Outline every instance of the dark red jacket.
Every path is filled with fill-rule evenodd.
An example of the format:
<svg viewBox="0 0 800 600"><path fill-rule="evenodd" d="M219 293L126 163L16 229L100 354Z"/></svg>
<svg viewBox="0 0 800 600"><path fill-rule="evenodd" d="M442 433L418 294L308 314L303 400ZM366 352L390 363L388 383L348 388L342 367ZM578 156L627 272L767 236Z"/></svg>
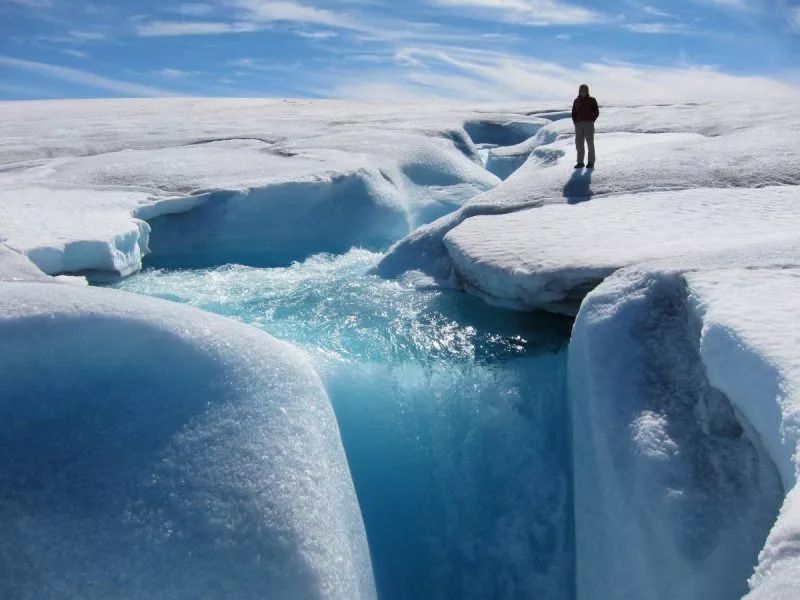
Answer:
<svg viewBox="0 0 800 600"><path fill-rule="evenodd" d="M573 102L572 113L572 118L573 122L596 121L599 116L599 110L597 102L595 98L590 96L582 97L578 96Z"/></svg>

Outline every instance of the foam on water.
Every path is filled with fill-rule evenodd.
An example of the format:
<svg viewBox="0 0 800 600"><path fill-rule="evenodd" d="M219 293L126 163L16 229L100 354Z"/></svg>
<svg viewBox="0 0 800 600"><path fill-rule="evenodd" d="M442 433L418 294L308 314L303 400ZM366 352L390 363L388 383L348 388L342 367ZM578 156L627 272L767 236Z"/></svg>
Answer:
<svg viewBox="0 0 800 600"><path fill-rule="evenodd" d="M570 323L559 318L493 309L468 295L426 286L412 275L400 280L384 280L368 273L382 255L355 248L342 256L320 254L285 268L262 269L232 265L209 269L178 271L149 270L120 283L116 287L198 306L254 325L300 346L311 356L326 385L338 418L367 531L379 593L382 598L573 598L574 572L569 434L564 396L565 345Z"/></svg>

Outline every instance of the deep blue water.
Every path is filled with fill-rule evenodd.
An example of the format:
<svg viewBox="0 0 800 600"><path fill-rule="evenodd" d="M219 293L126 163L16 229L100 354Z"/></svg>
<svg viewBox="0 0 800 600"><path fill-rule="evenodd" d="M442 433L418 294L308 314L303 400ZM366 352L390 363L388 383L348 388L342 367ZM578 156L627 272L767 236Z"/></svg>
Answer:
<svg viewBox="0 0 800 600"><path fill-rule="evenodd" d="M122 289L190 304L244 321L305 349L323 378L337 416L366 526L379 593L382 599L491 598L569 599L573 597L573 544L569 430L565 394L565 348L571 323L558 317L493 309L474 297L429 285L421 279L384 280L368 273L382 255L355 248L343 255L317 255L286 268L254 268L233 265L199 270L149 270L115 285Z"/></svg>

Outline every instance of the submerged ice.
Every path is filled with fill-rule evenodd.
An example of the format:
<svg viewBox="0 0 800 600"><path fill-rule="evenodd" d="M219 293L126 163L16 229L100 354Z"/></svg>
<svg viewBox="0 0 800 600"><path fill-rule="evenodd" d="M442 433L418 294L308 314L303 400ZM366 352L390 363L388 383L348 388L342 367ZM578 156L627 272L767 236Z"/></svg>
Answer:
<svg viewBox="0 0 800 600"><path fill-rule="evenodd" d="M567 599L572 597L573 565L570 459L564 384L565 355L562 349L570 325L559 318L493 310L474 298L425 286L424 280L406 279L388 282L368 273L382 255L364 250L353 250L341 256L319 255L286 268L260 269L232 265L196 271L147 271L118 285L123 289L187 303L252 324L303 348L319 370L336 412L366 527L379 594L383 598L518 598Z"/></svg>

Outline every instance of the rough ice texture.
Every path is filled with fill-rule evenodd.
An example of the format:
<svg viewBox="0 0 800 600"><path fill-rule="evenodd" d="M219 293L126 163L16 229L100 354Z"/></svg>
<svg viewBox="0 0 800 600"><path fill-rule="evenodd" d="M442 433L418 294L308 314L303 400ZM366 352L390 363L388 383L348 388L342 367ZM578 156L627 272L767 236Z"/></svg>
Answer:
<svg viewBox="0 0 800 600"><path fill-rule="evenodd" d="M517 144L551 121L510 109L483 112L458 108L387 107L336 102L257 100L162 99L157 100L81 101L0 103L4 116L0 131L0 235L9 247L27 255L47 273L82 273L97 280L136 272L149 249L165 264L184 264L190 257L195 265L235 261L251 264L284 264L320 251L342 251L354 245L382 248L421 225L439 217L500 182L485 166L476 144ZM146 221L160 230L152 237Z"/></svg>
<svg viewBox="0 0 800 600"><path fill-rule="evenodd" d="M443 241L448 231L472 216L506 213L550 203L578 202L605 195L709 187L757 187L800 183L800 172L792 166L800 159L800 145L789 142L776 151L775 140L800 135L800 121L790 105L766 101L768 107L733 103L723 106L712 104L605 108L597 124L598 167L594 171L573 169L575 152L572 140L572 124L568 119L556 121L542 128L528 144L532 154L518 170L500 185L474 198L460 209L414 232L396 244L379 265L378 273L392 277L407 270L421 270L445 281L452 277L452 264Z"/></svg>
<svg viewBox="0 0 800 600"><path fill-rule="evenodd" d="M132 210L139 204L147 201L148 195L138 191L78 189L67 189L34 185L29 187L13 187L0 189L0 235L5 236L7 246L25 255L43 271L50 274L90 272L94 271L129 275L140 268L142 256L146 249L150 229L146 222L132 217Z"/></svg>
<svg viewBox="0 0 800 600"><path fill-rule="evenodd" d="M365 532L334 416L321 382L299 352L256 329L191 308L122 292L37 280L23 257L9 257L0 245L0 387L0 594L5 598L263 598L375 598L375 591Z"/></svg>
<svg viewBox="0 0 800 600"><path fill-rule="evenodd" d="M670 192L614 195L574 205L558 204L496 216L479 216L468 219L445 236L444 241L461 284L491 303L525 309L542 309L575 314L584 295L607 276L621 267L653 260L731 250L744 246L793 240L800 245L800 186L785 186L750 189L737 188L725 189L708 188Z"/></svg>
<svg viewBox="0 0 800 600"><path fill-rule="evenodd" d="M800 306L800 269L735 269L691 273L686 276L693 310L702 323L700 350L711 384L724 393L760 437L769 456L777 468L787 494L777 520L759 557L759 564L750 582L753 599L788 600L797 596L800 579L800 505L797 486L798 456L800 449L800 329L795 318Z"/></svg>
<svg viewBox="0 0 800 600"><path fill-rule="evenodd" d="M686 284L679 273L668 270L635 267L616 273L587 296L576 321L569 351L569 378L573 439L577 598L584 600L601 597L625 600L687 598L727 599L741 597L784 495L779 474L760 437L749 422L736 412L736 405L708 378L700 347L700 325L694 317L688 302Z"/></svg>
<svg viewBox="0 0 800 600"><path fill-rule="evenodd" d="M578 598L595 598L600 592L614 598L739 597L784 600L796 597L800 567L800 524L797 483L800 430L800 330L794 318L800 307L800 244L795 241L654 262L617 271L586 297L577 319L570 347L569 375L572 410L575 492L577 584Z"/></svg>
<svg viewBox="0 0 800 600"><path fill-rule="evenodd" d="M796 481L798 442L798 397L800 330L792 316L799 311L800 240L795 232L787 235L773 225L774 236L757 234L758 224L751 220L752 237L731 219L730 241L716 238L713 226L696 236L705 240L690 245L690 251L618 270L585 297L577 317L570 346L569 377L573 427L577 582L578 598L596 598L600 592L614 598L739 597L751 590L752 597L784 600L796 595L800 556ZM610 233L617 227L611 219L598 226ZM659 219L652 226L652 239L658 241ZM758 191L782 206L769 189ZM734 204L746 213L746 200ZM629 239L632 254L638 247ZM785 199L796 190L785 189Z"/></svg>

